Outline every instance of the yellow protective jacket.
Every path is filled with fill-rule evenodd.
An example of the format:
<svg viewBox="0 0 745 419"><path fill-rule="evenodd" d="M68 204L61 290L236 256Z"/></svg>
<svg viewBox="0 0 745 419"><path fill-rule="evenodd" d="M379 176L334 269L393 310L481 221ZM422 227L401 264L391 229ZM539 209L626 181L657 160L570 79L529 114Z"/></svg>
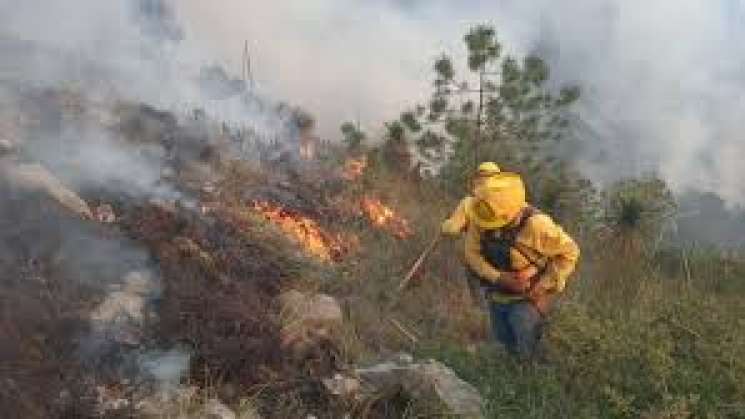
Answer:
<svg viewBox="0 0 745 419"><path fill-rule="evenodd" d="M563 291L568 277L574 270L579 257L580 251L574 240L546 214L538 213L530 217L516 237L515 246L521 250L512 249L510 257L514 270L520 270L529 267L531 263L522 253L538 264L537 268L542 272L537 286L549 292L556 293ZM491 265L483 256L481 250L481 237L483 230L473 222L468 224L465 243L465 258L468 265L477 275L487 282L496 283L500 280L501 272ZM515 300L515 296L503 296Z"/></svg>
<svg viewBox="0 0 745 419"><path fill-rule="evenodd" d="M470 205L474 198L470 196L467 196L461 200L456 208L449 218L442 223L441 230L442 233L448 235L456 236L464 231L468 225L467 206Z"/></svg>

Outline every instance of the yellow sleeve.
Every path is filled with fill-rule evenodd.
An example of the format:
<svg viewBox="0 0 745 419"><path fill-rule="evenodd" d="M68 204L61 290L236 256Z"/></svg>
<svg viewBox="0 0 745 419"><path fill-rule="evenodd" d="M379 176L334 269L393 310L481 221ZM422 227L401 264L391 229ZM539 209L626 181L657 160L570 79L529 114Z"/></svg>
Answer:
<svg viewBox="0 0 745 419"><path fill-rule="evenodd" d="M443 234L455 236L463 232L467 224L467 217L466 208L472 198L470 197L466 197L459 202L459 204L450 217L443 222L441 228Z"/></svg>
<svg viewBox="0 0 745 419"><path fill-rule="evenodd" d="M481 253L481 237L479 229L472 222L468 226L466 233L465 246L465 258L468 265L478 276L487 281L492 282L497 282L500 278L500 272L487 262Z"/></svg>
<svg viewBox="0 0 745 419"><path fill-rule="evenodd" d="M567 279L574 270L580 254L579 248L575 241L558 225L547 215L541 214L532 217L519 237L518 242L529 247L545 258L547 262L539 284L549 291L562 292L565 287Z"/></svg>

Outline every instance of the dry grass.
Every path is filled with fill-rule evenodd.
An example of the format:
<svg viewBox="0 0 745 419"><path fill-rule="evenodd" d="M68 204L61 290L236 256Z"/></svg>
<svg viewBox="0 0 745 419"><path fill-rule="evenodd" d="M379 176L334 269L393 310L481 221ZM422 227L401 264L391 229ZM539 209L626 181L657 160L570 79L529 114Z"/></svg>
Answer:
<svg viewBox="0 0 745 419"><path fill-rule="evenodd" d="M0 407L7 418L90 417L93 413L92 389L89 384L76 339L87 334L88 323L85 315L101 295L100 290L70 275L55 258L58 250L53 243L64 241L64 229L78 222L55 211L55 205L37 196L26 196L16 202L9 202L18 197L7 194L9 201L0 207L0 296L0 374L2 381L0 388ZM45 246L38 242L38 237L46 237ZM56 231L60 234L51 238L51 231ZM57 225L56 229L49 229L49 225Z"/></svg>
<svg viewBox="0 0 745 419"><path fill-rule="evenodd" d="M594 252L591 234L583 235L584 262L548 332L549 364L536 367L519 365L490 347L485 314L470 300L462 268L462 241L444 241L426 263L410 289L400 294L395 289L412 263L439 230L439 224L460 199L445 192L433 182L391 172L374 164L359 181L347 182L333 174L340 162L311 170L282 172L242 162L213 161L222 178L215 193L201 197L214 206L206 216L187 209L123 203L115 206L125 233L148 249L158 265L163 284L158 325L151 330L150 340L167 346L181 343L194 351L189 381L202 387L200 394L182 408L193 411L205 397L217 396L237 407L246 398L269 417L332 416L348 410L367 417L415 417L423 411L399 394L384 395L359 406L342 406L324 396L319 380L347 364L370 362L402 350L445 360L484 393L493 417L744 417L745 340L742 334L742 277L745 269L740 255L729 257L703 250L660 252L654 255L636 253L633 261ZM55 262L55 248L64 237L45 237L45 246L29 246L17 238L42 236L35 223L66 222L22 203L15 207L3 203L0 220L4 243L0 243L0 369L0 408L23 417L84 417L94 415L90 387L80 360L76 338L86 333L86 315L100 297L100 291L66 275ZM278 293L290 287L331 293L342 302L346 321L339 344L324 343L300 360L279 352ZM358 237L358 243L334 263L315 263L275 227L244 210L251 199L275 200L316 221L326 231ZM413 235L405 240L375 227L358 212L359 201L371 194L408 220ZM124 117L123 133L147 141L159 142L164 130L176 130L171 119L150 109L129 109L150 115L150 123Z"/></svg>

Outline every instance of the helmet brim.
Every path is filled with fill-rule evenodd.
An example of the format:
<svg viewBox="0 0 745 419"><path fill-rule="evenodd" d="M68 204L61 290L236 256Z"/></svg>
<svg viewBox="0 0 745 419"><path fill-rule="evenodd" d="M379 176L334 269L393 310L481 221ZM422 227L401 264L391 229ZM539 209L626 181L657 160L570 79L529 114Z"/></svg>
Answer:
<svg viewBox="0 0 745 419"><path fill-rule="evenodd" d="M503 227L508 224L509 221L504 219L498 218L491 220L485 219L479 216L478 212L475 210L475 206L478 204L478 200L474 200L467 207L467 214L470 220L474 222L479 228L484 229L497 229Z"/></svg>

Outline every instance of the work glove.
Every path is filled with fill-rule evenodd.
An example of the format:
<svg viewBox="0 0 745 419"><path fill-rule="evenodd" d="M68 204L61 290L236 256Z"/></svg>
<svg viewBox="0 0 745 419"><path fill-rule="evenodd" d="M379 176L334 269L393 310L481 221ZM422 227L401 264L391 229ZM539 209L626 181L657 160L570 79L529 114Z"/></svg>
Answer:
<svg viewBox="0 0 745 419"><path fill-rule="evenodd" d="M542 281L538 281L527 293L527 298L543 316L547 315L557 295L556 291L552 288L547 287Z"/></svg>
<svg viewBox="0 0 745 419"><path fill-rule="evenodd" d="M538 270L535 266L531 265L530 266L514 273L515 278L521 281L529 282L538 274Z"/></svg>
<svg viewBox="0 0 745 419"><path fill-rule="evenodd" d="M538 271L535 267L532 266L516 272L502 272L497 285L505 292L512 294L524 294L531 288L531 280L537 275Z"/></svg>

